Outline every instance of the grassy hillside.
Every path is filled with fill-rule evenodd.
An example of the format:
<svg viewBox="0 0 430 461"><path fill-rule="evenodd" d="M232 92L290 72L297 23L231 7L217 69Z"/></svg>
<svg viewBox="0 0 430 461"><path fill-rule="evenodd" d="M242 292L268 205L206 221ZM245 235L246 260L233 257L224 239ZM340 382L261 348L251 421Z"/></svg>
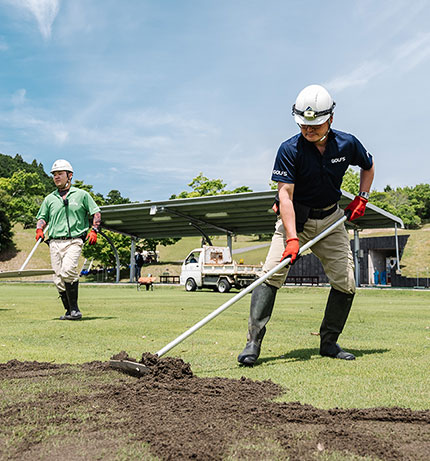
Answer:
<svg viewBox="0 0 430 461"><path fill-rule="evenodd" d="M403 276L416 277L418 271L421 277L426 277L430 268L430 223L417 230L398 230L399 235L410 234L401 263ZM166 247L161 246L158 248L160 255L160 264L143 267L142 274L150 273L156 277L168 270L171 275L179 275L181 262L192 249L200 247L202 240L198 237L188 237L182 239L174 245ZM23 229L20 224L14 227L16 251L0 252L0 271L18 270L35 244L33 229ZM268 246L233 255L236 262L242 259L245 264L259 264L264 261L267 253ZM45 244L41 244L28 265L26 269L50 268L49 250ZM233 249L258 246L270 243L270 241L262 241L252 236L237 236L233 241ZM394 230L384 229L382 230L365 230L360 233L360 237L368 237L394 235ZM213 237L212 241L213 245L227 246L227 237ZM39 277L39 280L51 280L50 276ZM122 280L126 281L129 277L124 272ZM81 268L84 261L82 257L79 265ZM36 277L30 280L38 280Z"/></svg>

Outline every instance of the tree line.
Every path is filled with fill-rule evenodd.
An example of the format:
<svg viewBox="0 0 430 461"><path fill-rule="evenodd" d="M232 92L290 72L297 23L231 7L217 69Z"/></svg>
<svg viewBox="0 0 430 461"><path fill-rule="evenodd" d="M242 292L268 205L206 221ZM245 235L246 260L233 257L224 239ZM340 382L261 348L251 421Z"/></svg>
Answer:
<svg viewBox="0 0 430 461"><path fill-rule="evenodd" d="M30 164L25 162L19 154L12 158L0 153L0 250L13 246L13 226L19 222L26 228L35 227L35 217L44 197L54 190L52 179L44 170L43 165L35 160ZM430 221L430 184L419 184L413 187L393 188L387 185L382 192L372 190L370 196L371 203L401 218L406 228L415 229ZM229 191L222 179L210 179L201 173L187 184L190 190L171 195L170 200L204 196L236 193L253 192L248 186L242 186ZM94 191L93 186L76 179L72 184L90 193L99 206L131 203L130 199L122 196L119 190L112 190L105 196ZM84 257L96 260L106 267L116 265L110 245L104 239L100 239L96 246L85 245L83 253ZM130 263L130 237L107 231L106 232L118 250L121 265L126 266ZM174 244L179 238L167 238L163 239L139 239L137 245L141 250L156 251L157 246ZM349 169L345 175L342 185L342 189L355 195L359 192L359 173ZM272 184L271 188L276 188L276 184Z"/></svg>
<svg viewBox="0 0 430 461"><path fill-rule="evenodd" d="M430 221L430 184L423 183L414 186L398 187L394 188L389 185L385 186L383 191L372 190L370 194L370 203L388 212L401 218L404 223L406 229L418 229L424 224ZM342 189L355 195L359 192L359 182L360 180L359 173L354 171L350 168L345 174L342 185Z"/></svg>

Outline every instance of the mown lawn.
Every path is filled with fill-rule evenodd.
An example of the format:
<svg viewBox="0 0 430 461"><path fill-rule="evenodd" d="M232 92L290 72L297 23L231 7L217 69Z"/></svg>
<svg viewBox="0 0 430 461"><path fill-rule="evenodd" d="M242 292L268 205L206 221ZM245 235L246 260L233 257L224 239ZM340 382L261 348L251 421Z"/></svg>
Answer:
<svg viewBox="0 0 430 461"><path fill-rule="evenodd" d="M357 361L349 362L320 357L318 353L319 337L311 334L318 331L328 293L328 288L283 288L278 294L274 315L269 325L259 365L252 368L239 367L235 359L245 344L250 295L240 301L168 353L191 363L193 372L199 376L238 378L245 376L255 380L269 379L286 387L283 401L299 401L321 408L395 406L422 409L430 408L430 381L427 376L430 365L430 292L415 290L359 290L348 322L340 341L342 346L357 356ZM23 361L50 361L58 363L79 363L96 360L106 361L115 353L123 350L138 358L145 352L156 352L230 298L234 293L220 294L209 291L188 293L181 288L156 286L153 291L137 291L135 285L107 286L81 285L80 302L85 319L78 322L56 320L63 311L52 284L0 283L0 362L16 359Z"/></svg>

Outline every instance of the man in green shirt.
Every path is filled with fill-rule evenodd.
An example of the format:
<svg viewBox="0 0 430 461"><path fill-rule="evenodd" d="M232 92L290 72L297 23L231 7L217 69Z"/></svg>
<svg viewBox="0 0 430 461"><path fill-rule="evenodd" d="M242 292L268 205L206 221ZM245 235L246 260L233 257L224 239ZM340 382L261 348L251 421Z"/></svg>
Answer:
<svg viewBox="0 0 430 461"><path fill-rule="evenodd" d="M64 307L66 311L60 320L77 320L83 318L78 306L78 287L79 283L78 262L84 242L88 239L90 246L97 242L97 235L101 222L101 214L99 208L89 193L83 190L70 186L73 175L73 166L66 160L60 159L55 161L51 169L51 173L57 190L45 197L37 215L36 240L44 238L44 229L49 223L49 244L52 267L54 271L54 282L59 292ZM92 230L88 233L90 216L93 217Z"/></svg>

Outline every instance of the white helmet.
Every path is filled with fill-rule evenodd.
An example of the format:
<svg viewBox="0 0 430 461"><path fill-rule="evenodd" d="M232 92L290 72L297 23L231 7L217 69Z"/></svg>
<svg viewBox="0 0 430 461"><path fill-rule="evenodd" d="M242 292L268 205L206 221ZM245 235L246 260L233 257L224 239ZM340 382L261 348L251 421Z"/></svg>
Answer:
<svg viewBox="0 0 430 461"><path fill-rule="evenodd" d="M51 174L57 171L68 171L73 173L73 168L71 164L66 160L62 159L57 159L53 164L51 168Z"/></svg>
<svg viewBox="0 0 430 461"><path fill-rule="evenodd" d="M334 111L335 103L326 89L319 85L309 85L300 92L292 109L292 113L296 122L300 125L319 125L325 123L330 118Z"/></svg>

